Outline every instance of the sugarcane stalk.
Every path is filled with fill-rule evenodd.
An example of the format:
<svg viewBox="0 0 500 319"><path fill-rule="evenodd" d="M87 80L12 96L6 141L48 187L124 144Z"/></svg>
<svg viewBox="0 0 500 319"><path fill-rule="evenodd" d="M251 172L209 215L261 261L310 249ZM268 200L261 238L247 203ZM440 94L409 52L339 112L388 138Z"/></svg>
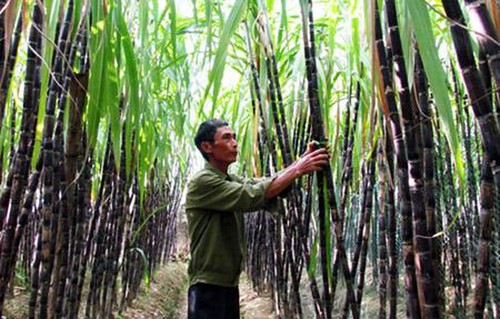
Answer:
<svg viewBox="0 0 500 319"><path fill-rule="evenodd" d="M335 229L336 247L340 254L339 256L347 288L347 297L349 301L353 317L359 318L359 310L355 298L351 274L346 255L342 230L343 229L338 212L333 187L331 167L328 164L323 170L317 173L317 185L319 192L319 196L318 200L319 206L320 244L322 266L325 310L327 318L331 317L332 306L330 295L328 277L328 271L326 261L326 219L328 215L325 210L324 183L326 182L327 197L331 216ZM304 47L308 84L308 95L312 126L312 138L318 141L325 141L325 133L319 101L319 90L315 57L314 34L314 24L312 8L312 1L303 2L301 6Z"/></svg>
<svg viewBox="0 0 500 319"><path fill-rule="evenodd" d="M99 286L102 279L102 272L101 268L103 263L104 253L103 248L105 225L107 220L108 210L108 200L111 193L110 185L111 173L113 166L113 155L111 148L110 133L108 133L108 140L105 153L105 161L103 167L103 177L96 202L94 206L93 218L89 230L85 252L87 258L93 255L93 259L90 282L90 291L87 297L85 315L87 317L96 317L99 309L99 304L98 304L100 292ZM92 246L95 246L94 250Z"/></svg>
<svg viewBox="0 0 500 319"><path fill-rule="evenodd" d="M421 318L414 261L413 234L411 222L411 197L408 182L408 163L406 153L406 149L401 126L399 113L397 108L391 78L389 71L383 39L378 6L375 0L375 38L378 58L380 65L385 97L387 101L388 110L386 116L390 120L392 133L391 134L395 148L398 182L398 187L400 194L400 213L402 217L402 223L401 227L403 244L403 256L405 264L405 280L406 302L407 316L413 318ZM388 159L391 164L392 160Z"/></svg>
<svg viewBox="0 0 500 319"><path fill-rule="evenodd" d="M260 37L263 46L267 70L271 107L276 130L278 138L278 142L283 158L284 165L289 166L292 162L292 151L288 135L288 130L286 122L280 85L279 81L277 64L273 46L269 30L269 25L265 6L262 2L263 12L256 21L259 27ZM280 273L278 276L281 282L279 290L281 292L280 303L289 304L289 308L297 314L301 313L300 304L300 296L298 290L300 279L300 263L296 261L291 249L292 241L298 242L293 239L298 237L296 224L299 228L301 224L297 222L299 202L296 191L292 187L291 194L291 199L286 207L288 218L283 220L283 227L285 238L283 267L278 269ZM288 303L288 297L287 288L284 284L289 273L292 278L292 285L291 296L292 302ZM298 254L299 256L301 246L297 244Z"/></svg>
<svg viewBox="0 0 500 319"><path fill-rule="evenodd" d="M106 285L106 290L108 290L109 298L107 305L106 315L109 316L112 312L112 307L115 302L117 280L119 269L118 264L120 256L122 252L122 240L121 240L125 224L125 217L126 213L124 203L126 199L125 195L127 186L125 153L125 127L124 125L122 135L122 145L120 157L120 170L116 177L117 179L115 185L117 192L115 201L115 228L112 237L113 245L110 256L110 261L111 265ZM153 248L150 255L154 256L150 259L156 264L159 261L154 257L158 255L153 252L158 250ZM161 242L161 239L150 236L150 238L154 244ZM125 100L123 98L120 107L123 113ZM165 237L157 233L155 237ZM158 232L162 228L156 227ZM161 214L157 217L162 218ZM151 185L155 185L152 182Z"/></svg>
<svg viewBox="0 0 500 319"><path fill-rule="evenodd" d="M40 278L39 273L40 275L40 271L41 251L42 242L41 235L41 225L39 225L35 242L35 254L32 263L32 272L30 284L29 312L29 318L34 319L36 314L36 308L38 296L38 292L40 284L39 282Z"/></svg>
<svg viewBox="0 0 500 319"><path fill-rule="evenodd" d="M9 59L5 58L6 64L0 67L1 72L0 89L0 124L3 120L7 99L7 95L8 89L11 83L11 79L17 57L21 37L22 25L23 21L22 18L22 14L19 14L17 20L15 30L11 44L8 53L8 58ZM0 62L0 65L4 64L3 57ZM0 48L4 48L1 44ZM12 115L16 112L12 111Z"/></svg>
<svg viewBox="0 0 500 319"><path fill-rule="evenodd" d="M354 132L356 132L358 113L360 102L360 95L361 87L358 80L356 90L356 99L354 107L353 123L351 129L350 120L350 106L351 102L349 93L349 101L346 113L346 117L344 135L344 141L342 153L343 164L342 167L342 191L340 199L340 204L339 213L340 211L341 224L345 227L345 223L344 219L346 212L347 201L349 197L349 191L352 175L352 159L354 139ZM337 250L332 269L332 299L335 299L337 283L338 281L338 274L340 263L339 253Z"/></svg>
<svg viewBox="0 0 500 319"><path fill-rule="evenodd" d="M357 231L356 242L356 249L352 261L351 274L353 278L355 278L359 268L358 282L356 294L356 302L358 303L358 307L361 307L362 292L364 287L364 269L366 265L370 227L373 203L373 191L375 163L375 157L372 155L365 164L364 171L365 170L363 188L363 200L362 209ZM348 311L348 303L346 299L344 305L342 317L346 318Z"/></svg>
<svg viewBox="0 0 500 319"><path fill-rule="evenodd" d="M416 97L413 113L420 128L419 134L422 142L422 150L424 190L425 211L426 217L428 234L431 236L432 256L434 271L437 282L443 282L439 269L441 269L441 238L433 236L438 233L438 219L436 215L436 208L434 170L434 151L433 128L432 122L433 116L431 106L429 99L427 78L420 55L418 46L415 46L415 50L414 54L415 58L415 84L414 89ZM444 287L440 284L437 288L439 296L444 296ZM444 297L438 297L440 307L444 307Z"/></svg>
<svg viewBox="0 0 500 319"><path fill-rule="evenodd" d="M40 30L42 30L42 8L43 2L37 2L34 7L33 22L29 37L30 51L29 49L26 65L26 75L24 89L23 111L20 138L18 148L10 169L7 184L2 193L2 202L0 208L0 219L3 223L3 238L1 242L0 269L0 316L2 315L3 305L8 282L9 271L10 267L9 263L12 259L13 250L13 242L17 221L21 208L21 201L25 188L30 169L29 164L32 153L34 132L37 119L40 88L41 40ZM10 209L8 206L10 200Z"/></svg>
<svg viewBox="0 0 500 319"><path fill-rule="evenodd" d="M496 164L500 158L499 143L500 143L499 130L495 117L492 113L491 100L490 96L486 90L475 62L469 33L463 29L464 21L463 15L457 0L443 0L443 6L448 17L450 19L456 23L450 27L453 41L455 46L460 67L462 71L462 75L468 91L473 110L478 122L484 147L490 157L492 165Z"/></svg>
<svg viewBox="0 0 500 319"><path fill-rule="evenodd" d="M481 170L480 203L480 230L478 260L478 267L475 280L474 301L474 312L475 318L483 318L489 287L488 281L489 275L489 261L491 258L491 254L490 250L492 238L492 216L494 209L494 197L495 190L493 176L488 157L486 155L483 159L483 164Z"/></svg>
<svg viewBox="0 0 500 319"><path fill-rule="evenodd" d="M366 262L367 264L368 245L370 234L370 227L372 212L373 198L373 187L375 179L375 156L372 156L369 160L367 164L367 188L366 195L367 199L363 208L363 218L365 225L363 230L360 261L359 270L358 282L356 294L356 301L358 302L358 306L361 307L362 298L365 280ZM376 145L374 147L376 150Z"/></svg>
<svg viewBox="0 0 500 319"><path fill-rule="evenodd" d="M448 18L457 23L450 27L460 67L462 71L462 75L468 91L474 113L478 121L481 135L481 140L487 155L488 155L494 176L494 181L500 181L495 175L500 174L500 131L493 110L491 100L491 95L487 92L484 84L476 65L471 44L470 36L467 30L463 29L461 26L465 25L463 15L457 0L445 0L443 5ZM484 289L482 285L476 285L475 297L476 315L482 311L478 307L484 307L484 303L480 299L484 292L478 290ZM495 56L493 48L489 47L490 41L481 42L480 45L488 57L488 51L490 54L490 58ZM490 32L488 23L482 20L484 31L489 38L495 35ZM481 261L480 267L484 267L483 263L489 264L489 255L483 255ZM486 227L491 222L487 217L481 220L481 228ZM489 61L495 82L498 77L495 74L499 68L494 69ZM487 275L487 273L482 273L478 272L477 276ZM483 19L482 13L478 13L478 18ZM480 282L482 278L478 277L475 281ZM468 2L470 9L473 2ZM480 7L473 10L482 10Z"/></svg>
<svg viewBox="0 0 500 319"><path fill-rule="evenodd" d="M384 145L385 137L383 137L378 141L377 163L379 180L378 178L379 191L378 196L379 198L378 203L379 207L378 224L378 261L379 273L380 273L378 282L379 299L378 318L387 318L387 290L388 276L387 271L388 267L387 230L387 218L389 213L387 201L388 183L388 169L387 164L384 158ZM381 118L380 123L384 126L383 120L385 119Z"/></svg>
<svg viewBox="0 0 500 319"><path fill-rule="evenodd" d="M396 75L398 76L400 85L398 89L400 100L402 120L404 127L404 136L407 154L413 227L413 244L415 252L415 264L420 265L416 268L416 274L419 298L421 310L424 317L435 318L441 318L441 312L438 303L438 290L439 286L435 281L436 276L433 262L431 241L427 229L427 224L425 207L424 202L424 184L421 166L423 161L419 155L417 139L420 137L414 133L415 122L411 105L414 103L411 98L406 71L400 37L395 4L395 0L386 0L385 5L389 30L389 34L394 54L394 61L396 65Z"/></svg>
<svg viewBox="0 0 500 319"><path fill-rule="evenodd" d="M485 1L471 0L464 0L464 1L469 12L470 18L469 22L479 45L480 46L481 54L486 60L494 80L497 88L500 87L500 44L498 35L489 11L486 5ZM489 77L487 81L491 81Z"/></svg>

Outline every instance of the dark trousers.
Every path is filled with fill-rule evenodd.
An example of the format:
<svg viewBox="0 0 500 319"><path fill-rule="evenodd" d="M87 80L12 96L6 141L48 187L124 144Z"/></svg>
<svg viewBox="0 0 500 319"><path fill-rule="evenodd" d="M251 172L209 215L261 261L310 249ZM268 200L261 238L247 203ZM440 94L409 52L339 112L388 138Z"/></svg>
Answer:
<svg viewBox="0 0 500 319"><path fill-rule="evenodd" d="M239 298L239 292L238 287L225 287L202 283L198 283L189 287L188 294L188 319L240 319Z"/></svg>

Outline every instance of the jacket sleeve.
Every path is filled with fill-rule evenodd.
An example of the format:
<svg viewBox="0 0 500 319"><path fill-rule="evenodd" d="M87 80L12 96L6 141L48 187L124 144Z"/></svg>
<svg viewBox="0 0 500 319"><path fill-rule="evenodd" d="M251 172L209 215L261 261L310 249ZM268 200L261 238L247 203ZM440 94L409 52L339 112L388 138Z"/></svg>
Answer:
<svg viewBox="0 0 500 319"><path fill-rule="evenodd" d="M257 210L263 208L267 203L265 196L267 189L274 178L266 178L258 180L254 179L239 179L232 181L224 180L217 176L209 173L205 173L200 175L189 183L186 204L188 208L200 208L219 211L230 212L248 212Z"/></svg>

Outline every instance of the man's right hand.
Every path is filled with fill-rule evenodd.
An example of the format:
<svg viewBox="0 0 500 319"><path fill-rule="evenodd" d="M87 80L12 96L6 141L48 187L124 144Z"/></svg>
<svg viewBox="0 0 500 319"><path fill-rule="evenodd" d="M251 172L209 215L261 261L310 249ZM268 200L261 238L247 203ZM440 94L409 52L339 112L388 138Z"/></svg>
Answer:
<svg viewBox="0 0 500 319"><path fill-rule="evenodd" d="M308 143L307 149L301 157L295 162L291 166L297 165L296 169L298 175L296 178L309 174L313 172L318 171L328 164L330 156L328 146L317 149L318 142L313 141Z"/></svg>
<svg viewBox="0 0 500 319"><path fill-rule="evenodd" d="M328 147L316 149L315 145L315 141L309 143L306 152L301 157L279 173L277 177L271 183L266 192L266 197L271 198L275 197L292 184L295 179L322 169L329 163L329 152Z"/></svg>

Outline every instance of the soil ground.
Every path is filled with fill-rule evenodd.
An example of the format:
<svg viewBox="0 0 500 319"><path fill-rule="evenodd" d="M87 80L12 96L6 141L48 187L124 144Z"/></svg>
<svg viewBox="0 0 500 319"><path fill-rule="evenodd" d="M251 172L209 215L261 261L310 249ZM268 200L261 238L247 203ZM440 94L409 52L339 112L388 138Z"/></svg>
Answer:
<svg viewBox="0 0 500 319"><path fill-rule="evenodd" d="M142 288L138 298L129 306L125 312L116 316L116 318L131 319L161 318L168 319L185 319L187 306L186 300L187 290L186 263L182 261L169 263L158 270L149 287ZM249 319L255 318L262 319L273 319L278 318L273 311L272 299L267 296L260 296L252 289L250 284L246 278L243 278L240 287L240 295L241 317Z"/></svg>
<svg viewBox="0 0 500 319"><path fill-rule="evenodd" d="M187 264L185 259L179 259L163 266L156 272L149 285L143 284L137 297L124 312L114 314L113 319L186 319L187 271ZM273 309L273 302L269 295L258 295L252 288L249 280L243 274L240 285L241 319L278 319ZM15 319L27 318L28 310L29 291L25 285L15 285L6 301L2 318ZM378 316L378 306L379 302L377 290L372 282L372 277L368 275L361 310L361 318L372 318ZM304 318L314 318L313 301L304 274L300 289ZM334 304L333 318L341 318L345 292L343 285L338 285L339 292ZM404 294L401 283L398 292L398 311L397 318L405 318L404 303ZM444 316L448 318L459 318L464 316L456 316L451 306L447 308ZM468 311L467 318L472 316L472 294L468 301ZM451 296L453 291L447 291L447 295Z"/></svg>

